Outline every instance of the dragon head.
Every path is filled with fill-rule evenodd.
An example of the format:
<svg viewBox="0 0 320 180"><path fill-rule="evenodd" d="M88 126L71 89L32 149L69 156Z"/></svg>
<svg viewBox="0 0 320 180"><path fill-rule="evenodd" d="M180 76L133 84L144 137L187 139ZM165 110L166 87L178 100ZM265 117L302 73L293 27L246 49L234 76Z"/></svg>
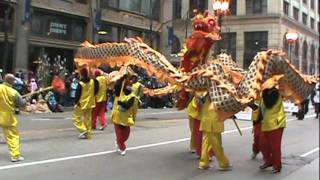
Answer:
<svg viewBox="0 0 320 180"><path fill-rule="evenodd" d="M189 72L201 62L204 62L209 51L214 42L221 39L220 34L220 28L218 24L218 17L211 15L207 10L203 13L194 10L194 16L192 26L195 29L190 38L186 39L185 45L185 49L181 66L185 72Z"/></svg>

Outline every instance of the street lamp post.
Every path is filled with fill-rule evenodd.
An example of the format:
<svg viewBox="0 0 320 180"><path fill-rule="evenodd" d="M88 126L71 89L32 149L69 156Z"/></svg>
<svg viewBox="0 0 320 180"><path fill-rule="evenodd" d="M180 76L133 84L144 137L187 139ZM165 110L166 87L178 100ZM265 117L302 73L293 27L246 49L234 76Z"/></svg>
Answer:
<svg viewBox="0 0 320 180"><path fill-rule="evenodd" d="M294 44L298 38L298 34L295 32L287 32L285 36L287 41L288 41L289 49L289 54L288 52L289 56L289 60L291 64L292 59L291 61L292 53L292 44Z"/></svg>
<svg viewBox="0 0 320 180"><path fill-rule="evenodd" d="M222 17L228 14L229 8L229 0L213 0L212 7L213 7L214 13L218 18L218 25L220 28L220 34L221 32ZM230 39L229 35L229 33L228 36L228 43L229 43L229 37ZM228 50L230 45L231 44L229 44L228 45ZM228 29L229 31L231 30L229 29Z"/></svg>

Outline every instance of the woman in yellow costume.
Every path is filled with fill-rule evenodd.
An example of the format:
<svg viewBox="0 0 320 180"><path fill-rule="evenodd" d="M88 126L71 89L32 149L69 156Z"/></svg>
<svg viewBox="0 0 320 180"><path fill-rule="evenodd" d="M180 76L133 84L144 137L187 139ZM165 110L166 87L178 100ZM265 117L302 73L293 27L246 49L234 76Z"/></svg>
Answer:
<svg viewBox="0 0 320 180"><path fill-rule="evenodd" d="M136 113L136 109L138 108L139 104L139 99L135 94L131 85L131 83L128 76L125 76L125 77L121 79L116 83L115 88L115 97L111 118L112 120L114 125L116 136L116 141L115 143L116 147L116 151L120 153L123 157L126 153L126 146L125 142L128 140L130 133L130 126L134 125L135 121Z"/></svg>

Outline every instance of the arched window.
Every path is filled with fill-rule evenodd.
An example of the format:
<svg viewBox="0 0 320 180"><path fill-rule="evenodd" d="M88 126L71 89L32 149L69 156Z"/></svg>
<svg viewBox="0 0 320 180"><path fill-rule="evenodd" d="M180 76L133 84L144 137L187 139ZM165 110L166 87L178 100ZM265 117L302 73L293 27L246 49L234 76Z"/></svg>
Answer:
<svg viewBox="0 0 320 180"><path fill-rule="evenodd" d="M297 40L294 45L294 48L292 48L294 52L295 58L294 57L292 61L296 68L299 69L299 53L300 49L299 40Z"/></svg>
<svg viewBox="0 0 320 180"><path fill-rule="evenodd" d="M284 35L283 42L283 51L287 53L288 57L290 57L289 52L290 54L289 50L289 47L288 42L285 36Z"/></svg>
<svg viewBox="0 0 320 180"><path fill-rule="evenodd" d="M306 41L303 42L302 55L302 67L303 73L307 73L307 63L308 59L307 58L308 46Z"/></svg>
<svg viewBox="0 0 320 180"><path fill-rule="evenodd" d="M315 63L316 65L315 58L315 48L314 44L311 45L310 54L310 69L309 70L310 74L314 74L315 72Z"/></svg>

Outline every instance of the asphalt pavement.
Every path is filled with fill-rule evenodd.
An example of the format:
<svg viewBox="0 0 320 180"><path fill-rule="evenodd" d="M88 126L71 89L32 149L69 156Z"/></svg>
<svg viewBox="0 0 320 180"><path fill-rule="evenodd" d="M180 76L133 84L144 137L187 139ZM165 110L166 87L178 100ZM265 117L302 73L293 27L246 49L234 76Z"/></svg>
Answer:
<svg viewBox="0 0 320 180"><path fill-rule="evenodd" d="M261 172L258 167L263 163L260 154L256 160L251 160L252 130L251 121L237 120L244 136L240 136L231 119L225 122L226 131L223 135L223 147L233 166L233 171L223 172L217 170L217 162L213 159L211 170L198 170L198 158L193 154L189 152L189 130L187 117L185 112L172 109L143 109L139 111L137 123L132 129L130 137L127 143L128 149L126 156L120 156L114 150L114 143L115 137L113 127L110 123L104 131L94 131L92 140L77 140L78 133L72 124L72 112L52 114L19 115L22 148L21 149L26 161L11 164L6 144L0 144L0 179L25 180L71 180L104 179L127 180L156 179L181 180L190 179L194 180L211 179L238 180L261 179L282 179L287 180L304 178L306 180L319 179L319 119L315 119L315 115L311 111L302 122L289 115L282 143L282 154L283 168L280 174L271 174L271 168ZM3 134L0 129L0 137Z"/></svg>

